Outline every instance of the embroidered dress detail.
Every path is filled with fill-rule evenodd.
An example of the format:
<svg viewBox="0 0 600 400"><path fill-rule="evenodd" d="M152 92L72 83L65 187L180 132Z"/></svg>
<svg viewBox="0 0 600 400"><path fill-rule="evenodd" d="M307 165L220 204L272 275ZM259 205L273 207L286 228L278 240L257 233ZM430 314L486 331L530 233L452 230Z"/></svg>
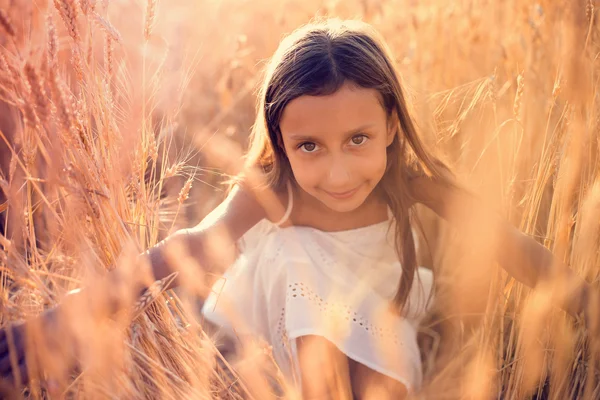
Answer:
<svg viewBox="0 0 600 400"><path fill-rule="evenodd" d="M387 221L364 227L345 231L325 232L313 228L292 226L281 228L265 219L247 232L240 242L240 257L215 286L203 308L204 317L220 326L225 335L251 335L261 338L272 346L274 359L291 384L301 385L295 339L307 335L319 335L329 340L350 358L403 383L409 391L419 387L422 379L420 355L416 339L418 324L426 309L433 282L430 270L418 268L409 298L409 311L406 317L399 317L390 307L402 270L394 249L394 220L390 217Z"/></svg>

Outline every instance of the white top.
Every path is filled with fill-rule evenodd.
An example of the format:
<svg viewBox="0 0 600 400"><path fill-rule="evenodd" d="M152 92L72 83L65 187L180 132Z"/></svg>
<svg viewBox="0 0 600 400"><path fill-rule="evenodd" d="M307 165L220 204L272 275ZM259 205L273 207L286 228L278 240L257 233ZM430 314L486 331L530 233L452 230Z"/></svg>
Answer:
<svg viewBox="0 0 600 400"><path fill-rule="evenodd" d="M299 388L300 384L295 339L304 335L318 335L328 339L350 358L403 383L409 391L419 387L422 379L420 355L416 340L418 324L426 309L433 281L430 270L418 268L410 298L409 318L398 317L390 311L390 301L394 296L402 272L394 248L394 223L391 217L388 221L347 231L325 232L314 228L293 226L281 228L267 220L262 220L242 237L239 243L240 255L236 262L215 285L203 308L204 317L221 327L224 334L232 336L249 334L263 339L272 346L274 359L289 382Z"/></svg>

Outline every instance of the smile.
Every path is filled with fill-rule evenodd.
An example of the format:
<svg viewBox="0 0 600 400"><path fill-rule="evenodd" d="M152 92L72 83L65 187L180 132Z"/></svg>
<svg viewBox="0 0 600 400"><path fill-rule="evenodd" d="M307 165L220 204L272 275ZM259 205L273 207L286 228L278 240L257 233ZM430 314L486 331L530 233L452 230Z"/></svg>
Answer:
<svg viewBox="0 0 600 400"><path fill-rule="evenodd" d="M360 186L349 191L343 192L333 192L325 191L328 195L334 198L339 199L345 199L350 197L354 195L358 190Z"/></svg>

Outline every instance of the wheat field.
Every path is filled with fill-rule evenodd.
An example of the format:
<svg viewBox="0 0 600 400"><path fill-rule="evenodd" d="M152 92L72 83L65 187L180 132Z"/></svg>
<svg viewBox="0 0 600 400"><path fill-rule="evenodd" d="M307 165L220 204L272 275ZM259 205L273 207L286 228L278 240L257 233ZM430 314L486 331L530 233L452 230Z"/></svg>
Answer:
<svg viewBox="0 0 600 400"><path fill-rule="evenodd" d="M425 141L443 155L463 182L520 229L550 249L554 255L595 285L600 271L600 33L597 1L387 0L254 0L145 1L103 0L0 0L0 301L2 325L32 317L58 304L69 290L94 283L111 269L125 277L136 272L135 256L178 229L198 223L224 196L226 182L243 150L255 114L255 94L264 64L285 34L316 17L360 18L376 27L391 47ZM467 242L428 210L419 209L428 246L419 257L436 271L436 301L420 332L425 381L416 399L600 399L599 344L580 319L572 318L551 303L551 286L530 290L499 269L482 243ZM287 388L270 361L268 349L258 347L235 366L224 361L200 322L197 296L209 290L193 259L182 257L193 282L175 291L156 290L141 314L124 314L94 324L84 307L64 328L63 339L80 345L81 368L73 372L62 362L58 347L45 348L37 342L39 364L52 379L52 387L37 379L24 391L6 391L5 397L50 398L212 399L277 398L271 380ZM269 371L270 380L258 375L256 365ZM109 288L118 297L120 287ZM298 398L290 390L284 396Z"/></svg>

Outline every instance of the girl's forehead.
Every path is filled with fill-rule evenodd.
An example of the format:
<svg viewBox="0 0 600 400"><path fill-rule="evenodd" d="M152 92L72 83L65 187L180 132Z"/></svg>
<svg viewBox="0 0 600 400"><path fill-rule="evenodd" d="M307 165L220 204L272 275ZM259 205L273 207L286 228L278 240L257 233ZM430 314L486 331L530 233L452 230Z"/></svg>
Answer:
<svg viewBox="0 0 600 400"><path fill-rule="evenodd" d="M381 102L381 97L377 90L358 87L345 84L333 94L321 96L301 96L291 101L285 108L280 123L280 129L283 135L317 135L321 133L347 132L365 125L385 125L387 119L386 114Z"/></svg>

